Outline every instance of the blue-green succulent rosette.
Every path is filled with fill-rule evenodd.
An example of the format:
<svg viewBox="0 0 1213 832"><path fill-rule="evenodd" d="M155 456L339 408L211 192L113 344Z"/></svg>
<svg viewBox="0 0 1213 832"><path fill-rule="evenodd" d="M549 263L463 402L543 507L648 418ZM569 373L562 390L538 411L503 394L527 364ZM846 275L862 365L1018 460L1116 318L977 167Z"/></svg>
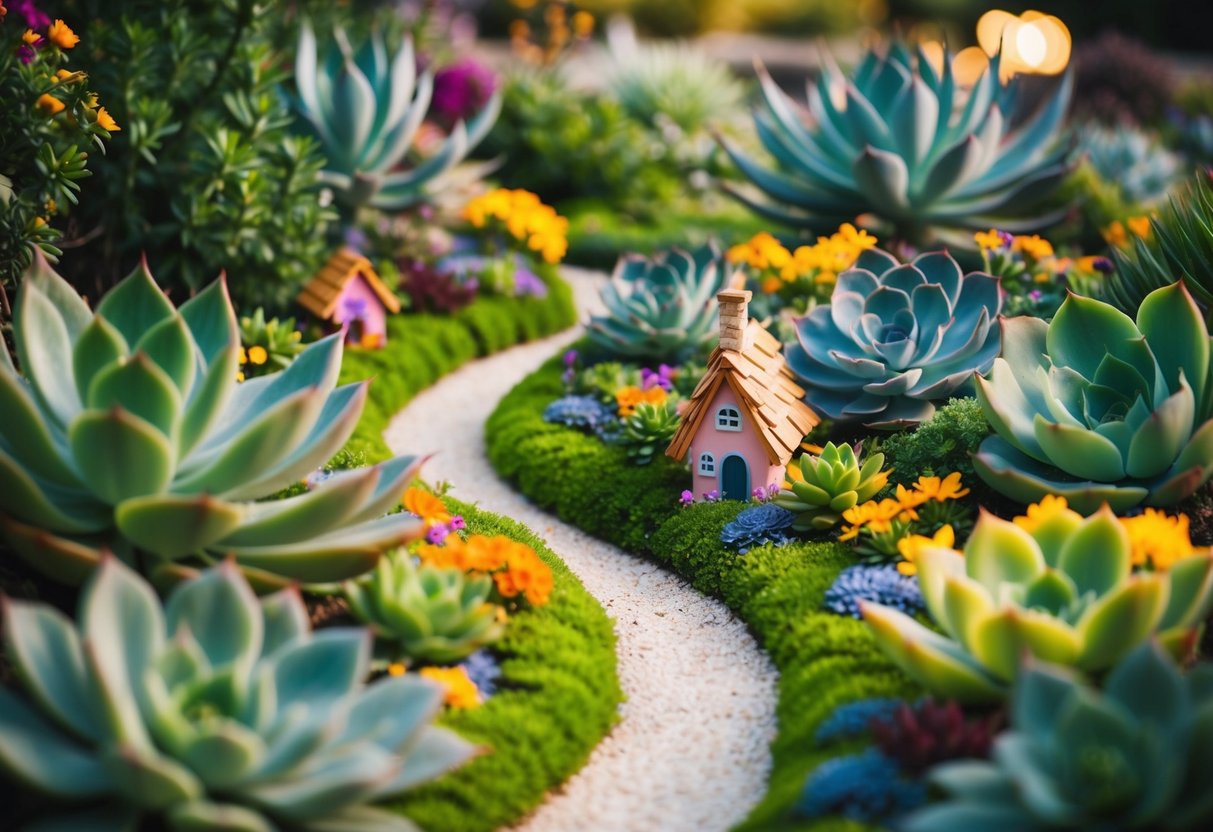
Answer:
<svg viewBox="0 0 1213 832"><path fill-rule="evenodd" d="M903 265L885 251L870 249L861 254L853 268L840 274L829 304L816 308L796 322L797 341L785 346L788 365L806 388L805 401L821 414L837 421L860 421L869 428L893 429L917 424L933 416L936 402L969 391L975 374L989 371L1000 351L1001 335L997 322L1003 301L998 278L979 272L966 274L947 252L926 253Z"/></svg>
<svg viewBox="0 0 1213 832"><path fill-rule="evenodd" d="M974 458L975 470L989 485L1011 498L1028 504L1048 494L1063 495L1074 509L1089 514L1105 503L1120 512L1141 504L1170 507L1193 493L1213 475L1213 399L1210 382L1210 336L1199 309L1182 282L1153 291L1142 303L1135 321L1108 304L1093 299L1070 295L1050 324L1031 318L1007 319L1003 326L1003 352L986 378L978 379L977 396L996 435L983 442Z"/></svg>

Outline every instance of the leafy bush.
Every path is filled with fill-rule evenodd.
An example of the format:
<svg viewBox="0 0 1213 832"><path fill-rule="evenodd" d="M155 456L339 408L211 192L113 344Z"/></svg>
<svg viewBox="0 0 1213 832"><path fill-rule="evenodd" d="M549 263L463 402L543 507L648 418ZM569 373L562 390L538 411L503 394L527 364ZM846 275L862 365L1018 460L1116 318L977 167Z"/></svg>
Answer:
<svg viewBox="0 0 1213 832"><path fill-rule="evenodd" d="M892 472L889 479L895 484L911 485L919 476L944 476L953 472L959 472L964 483L973 483L977 480L970 457L991 431L980 405L975 398L952 398L936 411L934 415L915 429L893 433L881 438L880 447Z"/></svg>

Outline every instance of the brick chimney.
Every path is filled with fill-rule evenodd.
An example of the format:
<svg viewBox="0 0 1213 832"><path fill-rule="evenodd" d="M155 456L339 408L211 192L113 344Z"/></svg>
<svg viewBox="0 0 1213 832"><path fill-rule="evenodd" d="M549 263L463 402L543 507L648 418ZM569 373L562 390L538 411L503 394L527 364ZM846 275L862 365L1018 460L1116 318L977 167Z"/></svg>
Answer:
<svg viewBox="0 0 1213 832"><path fill-rule="evenodd" d="M720 336L719 345L721 349L740 352L744 350L748 318L748 302L753 295L749 290L726 289L717 294L720 318Z"/></svg>

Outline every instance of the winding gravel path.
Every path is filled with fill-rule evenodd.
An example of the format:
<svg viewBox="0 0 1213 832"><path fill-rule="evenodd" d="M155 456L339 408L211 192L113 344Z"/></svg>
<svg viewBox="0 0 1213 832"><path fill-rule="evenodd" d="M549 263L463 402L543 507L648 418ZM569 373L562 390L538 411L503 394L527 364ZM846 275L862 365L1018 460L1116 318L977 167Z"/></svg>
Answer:
<svg viewBox="0 0 1213 832"><path fill-rule="evenodd" d="M705 597L670 572L595 539L541 511L499 479L486 458L483 432L486 418L510 388L580 333L580 329L474 361L417 396L391 423L385 437L394 452L435 453L424 469L427 480L452 482L456 496L521 521L546 539L615 620L620 679L626 698L620 723L593 753L587 765L514 829L527 832L665 832L725 830L744 818L765 791L771 763L769 745L775 733L776 671L745 627L721 602ZM599 274L568 270L582 312L595 307Z"/></svg>

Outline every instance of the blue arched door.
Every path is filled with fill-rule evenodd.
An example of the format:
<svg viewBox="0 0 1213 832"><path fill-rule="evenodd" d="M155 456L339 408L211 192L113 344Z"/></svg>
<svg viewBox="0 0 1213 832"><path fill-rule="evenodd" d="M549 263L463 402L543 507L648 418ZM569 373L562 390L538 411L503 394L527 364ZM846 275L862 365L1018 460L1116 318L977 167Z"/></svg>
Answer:
<svg viewBox="0 0 1213 832"><path fill-rule="evenodd" d="M720 489L722 499L748 501L750 494L750 476L746 460L741 455L733 454L726 457L723 462L720 475Z"/></svg>

